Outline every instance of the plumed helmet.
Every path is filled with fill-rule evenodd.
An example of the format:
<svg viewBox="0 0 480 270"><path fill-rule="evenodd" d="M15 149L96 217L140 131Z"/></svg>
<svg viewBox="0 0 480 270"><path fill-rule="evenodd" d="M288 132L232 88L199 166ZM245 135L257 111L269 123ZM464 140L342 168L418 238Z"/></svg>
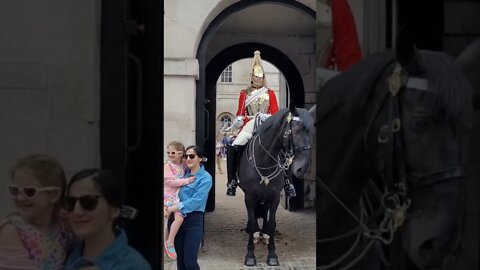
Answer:
<svg viewBox="0 0 480 270"><path fill-rule="evenodd" d="M260 55L260 50L259 52L258 50L254 52L254 55L252 63L252 75L259 77L264 77L264 70L262 65L262 61Z"/></svg>

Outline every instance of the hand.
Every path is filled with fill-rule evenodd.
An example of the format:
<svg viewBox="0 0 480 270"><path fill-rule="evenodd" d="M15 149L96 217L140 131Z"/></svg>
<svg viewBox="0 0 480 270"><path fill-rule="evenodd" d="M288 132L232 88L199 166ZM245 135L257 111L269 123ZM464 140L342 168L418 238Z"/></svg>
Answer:
<svg viewBox="0 0 480 270"><path fill-rule="evenodd" d="M189 183L191 183L195 181L195 176L190 177L188 179Z"/></svg>
<svg viewBox="0 0 480 270"><path fill-rule="evenodd" d="M178 208L178 204L176 204L172 206L167 209L171 212L170 213L178 212L181 210Z"/></svg>
<svg viewBox="0 0 480 270"><path fill-rule="evenodd" d="M172 212L168 210L170 209L168 207L164 207L164 216L165 218L169 218Z"/></svg>

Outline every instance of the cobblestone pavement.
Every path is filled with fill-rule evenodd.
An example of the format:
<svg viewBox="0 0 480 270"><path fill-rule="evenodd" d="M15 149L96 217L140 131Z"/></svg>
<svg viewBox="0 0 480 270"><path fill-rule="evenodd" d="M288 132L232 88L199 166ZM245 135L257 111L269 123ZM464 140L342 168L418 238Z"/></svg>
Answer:
<svg viewBox="0 0 480 270"><path fill-rule="evenodd" d="M247 267L243 265L247 247L248 235L244 230L246 226L247 216L243 193L238 187L236 197L229 197L225 195L226 189L226 174L225 161L222 162L224 174L216 173L216 200L215 211L205 215L205 229L204 246L200 249L199 260L200 268L210 270L235 270L239 269L258 270L300 270L315 269L315 226L316 218L314 210L306 210L298 212L288 212L280 205L277 212L277 220L276 251L281 266L271 267L266 264L267 246L261 243L256 245L255 252L258 266L252 267ZM164 270L176 270L176 263L164 255Z"/></svg>

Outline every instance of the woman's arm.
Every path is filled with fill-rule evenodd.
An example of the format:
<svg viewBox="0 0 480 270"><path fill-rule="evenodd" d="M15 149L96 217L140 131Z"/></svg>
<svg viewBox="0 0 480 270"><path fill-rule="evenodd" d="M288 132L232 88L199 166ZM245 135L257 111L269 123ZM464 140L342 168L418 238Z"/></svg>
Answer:
<svg viewBox="0 0 480 270"><path fill-rule="evenodd" d="M186 214L192 211L191 209L195 209L196 206L200 205L205 202L208 197L209 192L212 186L212 180L210 175L204 175L205 179L197 180L201 181L197 188L192 197L186 200L182 201L178 204L168 208L167 211L171 212L175 212L179 211L183 214Z"/></svg>

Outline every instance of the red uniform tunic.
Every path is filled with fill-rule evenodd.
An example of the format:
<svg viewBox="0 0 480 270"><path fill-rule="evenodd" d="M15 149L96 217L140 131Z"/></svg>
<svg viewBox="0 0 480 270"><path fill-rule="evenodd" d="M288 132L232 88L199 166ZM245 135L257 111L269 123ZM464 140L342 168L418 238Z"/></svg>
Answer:
<svg viewBox="0 0 480 270"><path fill-rule="evenodd" d="M354 18L348 3L347 0L332 0L331 3L332 17L332 21L333 43L327 59L326 68L334 69L336 64L337 69L340 71L345 71L349 67L361 59L362 55L356 30Z"/></svg>
<svg viewBox="0 0 480 270"><path fill-rule="evenodd" d="M239 99L238 108L236 115L239 116L244 116L243 123L244 121L244 125L250 120L247 116L252 116L254 115L249 115L245 105L245 103L247 96L246 90L242 90L240 93ZM268 89L269 100L269 104L268 111L267 113L272 115L279 111L276 96L273 90Z"/></svg>

